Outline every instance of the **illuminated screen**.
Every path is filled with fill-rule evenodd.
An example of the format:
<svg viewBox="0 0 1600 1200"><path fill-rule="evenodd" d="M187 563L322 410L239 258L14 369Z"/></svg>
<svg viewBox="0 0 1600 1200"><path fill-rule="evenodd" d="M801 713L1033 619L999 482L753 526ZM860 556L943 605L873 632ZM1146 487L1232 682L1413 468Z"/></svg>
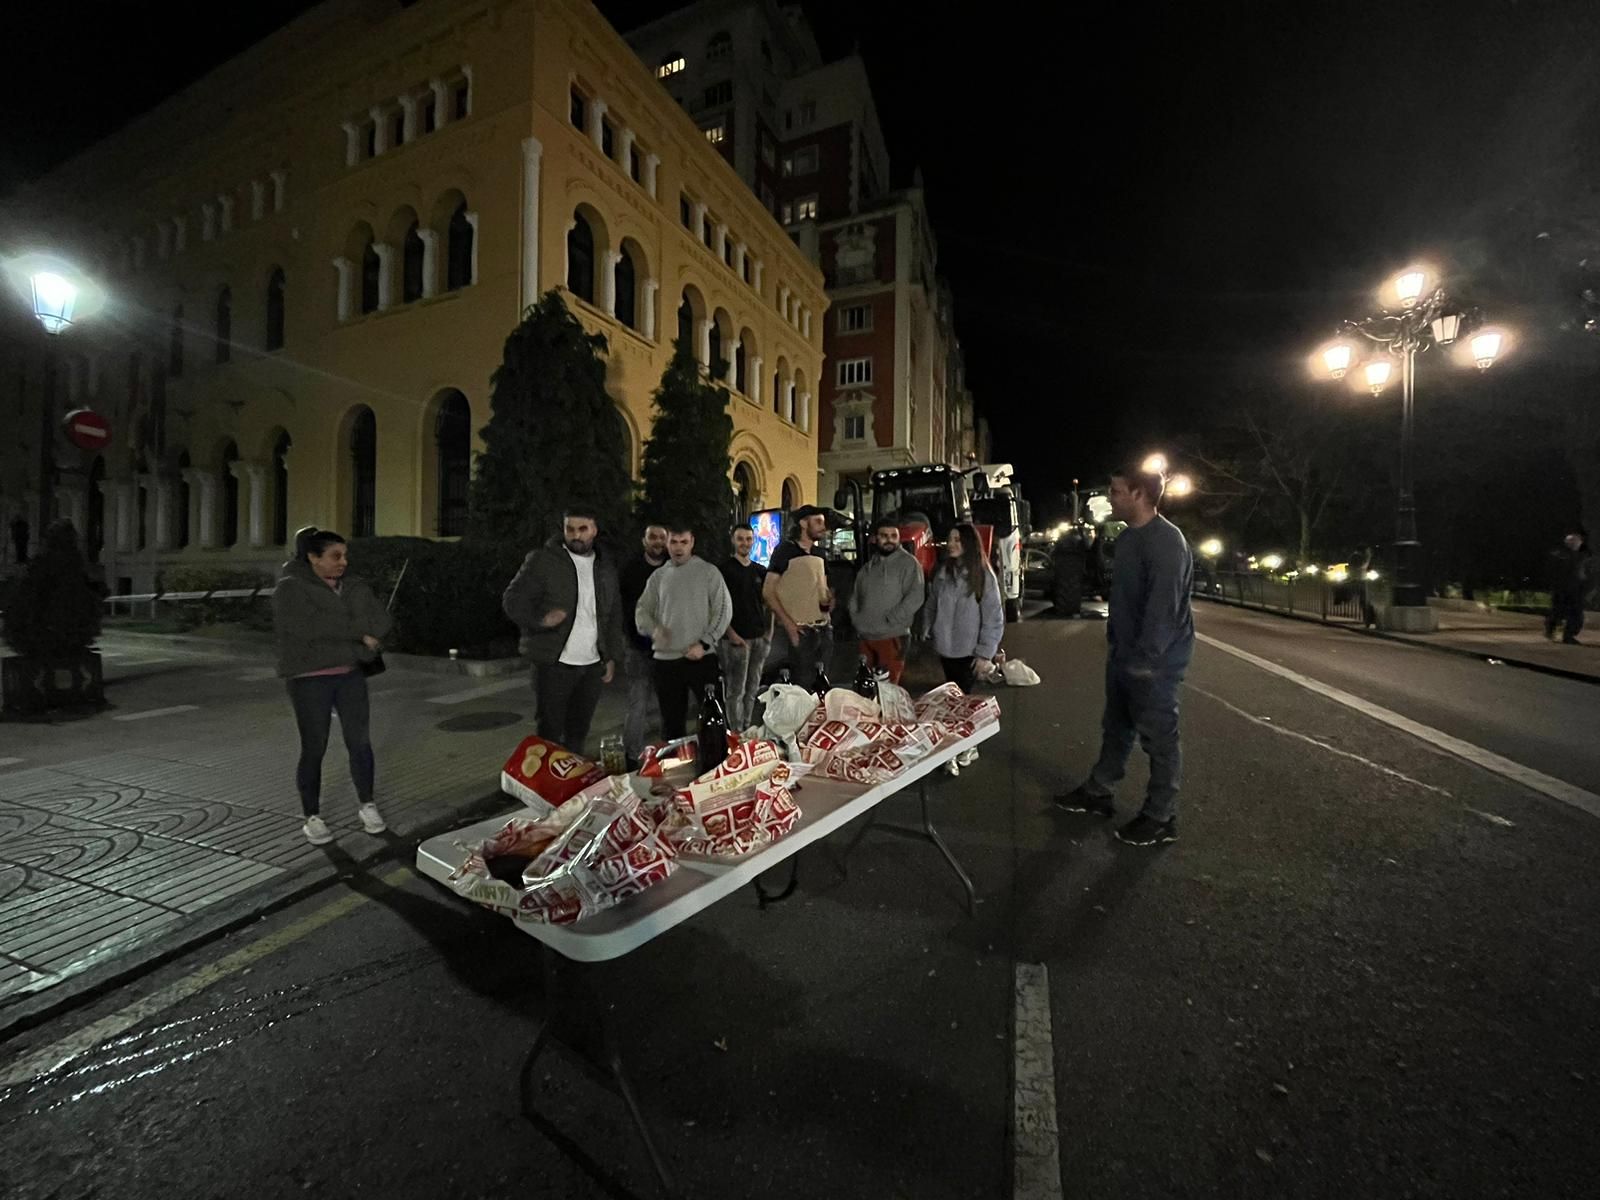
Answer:
<svg viewBox="0 0 1600 1200"><path fill-rule="evenodd" d="M752 560L764 566L770 565L771 556L783 537L782 510L763 510L750 514L748 521L754 535L754 543L751 556Z"/></svg>

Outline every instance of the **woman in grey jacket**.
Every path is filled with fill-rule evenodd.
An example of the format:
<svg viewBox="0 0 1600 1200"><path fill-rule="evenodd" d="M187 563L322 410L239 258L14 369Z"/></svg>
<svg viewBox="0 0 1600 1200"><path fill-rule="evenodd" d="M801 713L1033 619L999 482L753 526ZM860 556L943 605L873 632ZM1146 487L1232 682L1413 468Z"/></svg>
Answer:
<svg viewBox="0 0 1600 1200"><path fill-rule="evenodd" d="M321 770L333 712L337 709L359 805L358 815L365 832L378 835L387 827L373 799L374 758L369 735L369 699L363 665L374 661L393 620L365 581L346 575L347 544L340 534L307 526L296 533L294 558L284 564L273 594L274 627L279 650L278 674L286 680L301 740L296 780L305 818L303 831L309 843L321 845L332 841L334 836L320 815Z"/></svg>
<svg viewBox="0 0 1600 1200"><path fill-rule="evenodd" d="M973 525L962 522L950 531L945 557L933 573L923 614L924 632L940 657L946 679L959 685L964 692L972 691L978 676L988 676L1004 630L1004 611L996 576L984 560L981 542ZM977 749L969 749L950 761L946 768L952 775L978 758Z"/></svg>

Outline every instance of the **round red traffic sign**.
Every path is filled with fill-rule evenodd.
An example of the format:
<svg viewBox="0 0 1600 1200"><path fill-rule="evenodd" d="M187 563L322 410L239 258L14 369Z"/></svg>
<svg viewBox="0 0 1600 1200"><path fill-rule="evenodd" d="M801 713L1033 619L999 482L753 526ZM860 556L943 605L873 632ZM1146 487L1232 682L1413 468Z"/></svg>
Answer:
<svg viewBox="0 0 1600 1200"><path fill-rule="evenodd" d="M68 413L63 421L69 440L79 448L92 451L101 449L109 444L111 437L109 424L104 417L90 409L82 408Z"/></svg>

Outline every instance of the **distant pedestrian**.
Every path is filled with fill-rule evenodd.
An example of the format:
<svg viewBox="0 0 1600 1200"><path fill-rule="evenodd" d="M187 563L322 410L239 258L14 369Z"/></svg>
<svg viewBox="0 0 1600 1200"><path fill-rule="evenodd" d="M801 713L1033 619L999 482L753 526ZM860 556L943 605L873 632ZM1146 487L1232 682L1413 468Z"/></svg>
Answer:
<svg viewBox="0 0 1600 1200"><path fill-rule="evenodd" d="M1163 478L1134 465L1112 475L1108 496L1114 517L1128 524L1117 540L1109 602L1106 690L1100 757L1086 781L1053 802L1064 811L1112 817L1114 789L1123 777L1136 735L1150 760L1150 788L1140 813L1117 832L1119 840L1141 846L1177 840L1176 808L1181 774L1178 689L1192 654L1194 631L1190 599L1193 563L1184 534L1156 512L1164 489Z"/></svg>
<svg viewBox="0 0 1600 1200"><path fill-rule="evenodd" d="M736 526L731 533L733 557L719 565L730 596L732 611L731 621L718 649L723 674L727 718L732 730L743 731L752 723L755 698L760 689L761 673L769 651L773 619L761 597L767 569L751 559L755 534L749 526Z"/></svg>
<svg viewBox="0 0 1600 1200"><path fill-rule="evenodd" d="M627 680L627 710L624 722L624 749L630 761L636 763L643 753L649 732L660 728L661 716L654 685L652 648L649 630L641 632L636 623L636 608L651 575L667 562L667 529L661 524L650 524L643 529L641 553L632 557L621 569L620 584L627 643L625 669Z"/></svg>
<svg viewBox="0 0 1600 1200"><path fill-rule="evenodd" d="M15 561L18 565L26 565L29 560L29 545L31 532L29 523L24 515L20 513L14 516L9 525L9 530L14 549Z"/></svg>
<svg viewBox="0 0 1600 1200"><path fill-rule="evenodd" d="M768 666L778 661L789 667L792 683L809 688L814 682L819 664L825 665L832 652L832 608L835 596L826 581L826 564L819 544L827 529L826 511L816 506L807 504L793 512L793 532L772 554L764 586L764 600L774 614L782 636L774 635L774 651Z"/></svg>
<svg viewBox="0 0 1600 1200"><path fill-rule="evenodd" d="M665 738L671 740L685 736L690 695L701 700L706 687L719 685L718 662L715 651L732 618L732 600L719 570L710 563L694 555L694 534L686 524L668 524L668 562L652 574L635 611L638 628L651 631L654 678Z"/></svg>
<svg viewBox="0 0 1600 1200"><path fill-rule="evenodd" d="M1554 641L1557 624L1564 626L1562 640L1566 644L1578 644L1578 635L1584 624L1584 606L1593 583L1591 551L1587 544L1586 532L1581 525L1573 524L1563 539L1562 545L1552 553L1551 574L1551 607L1545 622L1545 636Z"/></svg>
<svg viewBox="0 0 1600 1200"><path fill-rule="evenodd" d="M373 662L393 624L390 615L365 582L347 574L347 543L340 534L308 525L295 533L295 556L283 565L272 596L274 627L278 648L277 674L285 679L299 730L300 748L296 779L304 816L303 832L309 842L321 846L334 838L320 814L321 771L333 712L337 711L358 801L358 818L368 834L380 834L387 827L374 801L375 762L369 734L369 695L363 664Z"/></svg>
<svg viewBox="0 0 1600 1200"><path fill-rule="evenodd" d="M905 666L905 651L913 623L926 595L921 565L910 553L901 549L898 523L890 518L879 518L872 526L872 550L857 573L847 607L859 639L859 651L873 668L886 670L891 682L899 685Z"/></svg>
<svg viewBox="0 0 1600 1200"><path fill-rule="evenodd" d="M582 755L604 683L609 685L625 648L618 577L612 565L596 544L599 524L594 513L576 505L565 512L562 533L529 554L502 597L503 610L521 629L526 653L531 660L537 701L538 735Z"/></svg>
<svg viewBox="0 0 1600 1200"><path fill-rule="evenodd" d="M946 680L957 684L965 692L973 691L978 677L988 677L1004 631L1004 610L997 579L984 556L978 533L970 523L953 526L948 536L945 553L929 584L923 618L923 632L940 658ZM952 775L979 758L976 748L961 752L946 768Z"/></svg>

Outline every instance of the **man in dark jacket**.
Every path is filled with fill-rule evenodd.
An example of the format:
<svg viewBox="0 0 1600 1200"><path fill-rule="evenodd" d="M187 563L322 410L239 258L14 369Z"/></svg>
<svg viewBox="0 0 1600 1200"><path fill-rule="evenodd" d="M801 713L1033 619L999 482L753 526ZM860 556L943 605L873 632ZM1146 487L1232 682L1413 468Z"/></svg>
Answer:
<svg viewBox="0 0 1600 1200"><path fill-rule="evenodd" d="M533 664L533 684L537 698L539 736L582 754L603 685L611 682L624 647L621 598L615 569L596 549L597 521L594 513L575 507L565 513L563 534L530 553L503 596L503 611L521 628L525 649Z"/></svg>
<svg viewBox="0 0 1600 1200"><path fill-rule="evenodd" d="M1586 543L1586 532L1581 526L1573 525L1564 537L1562 546L1553 553L1551 586L1552 604L1545 622L1545 636L1554 641L1557 624L1564 625L1562 641L1566 644L1578 644L1578 634L1584 625L1584 605L1591 582L1590 574L1591 552Z"/></svg>

